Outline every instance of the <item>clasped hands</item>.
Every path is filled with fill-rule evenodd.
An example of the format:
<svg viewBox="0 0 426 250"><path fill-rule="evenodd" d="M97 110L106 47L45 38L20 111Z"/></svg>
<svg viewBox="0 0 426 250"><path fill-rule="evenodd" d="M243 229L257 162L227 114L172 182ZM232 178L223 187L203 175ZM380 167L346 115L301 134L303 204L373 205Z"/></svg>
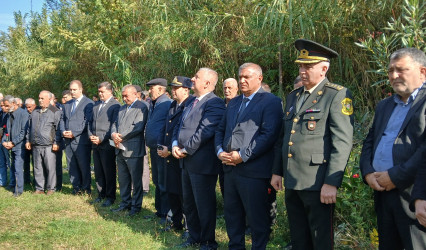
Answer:
<svg viewBox="0 0 426 250"><path fill-rule="evenodd" d="M237 151L232 151L228 153L223 151L218 156L219 159L221 160L222 164L233 166L235 166L243 161L240 155Z"/></svg>
<svg viewBox="0 0 426 250"><path fill-rule="evenodd" d="M72 131L67 130L69 131L64 131L63 133L63 137L71 139L74 137L72 133Z"/></svg>
<svg viewBox="0 0 426 250"><path fill-rule="evenodd" d="M112 133L111 138L113 139L115 146L116 147L118 148L120 143L124 140L122 140L122 135L119 133Z"/></svg>
<svg viewBox="0 0 426 250"><path fill-rule="evenodd" d="M92 135L89 137L92 143L96 145L99 145L101 142L98 136Z"/></svg>
<svg viewBox="0 0 426 250"><path fill-rule="evenodd" d="M397 188L396 187L390 178L388 171L385 171L381 172L376 172L370 173L365 176L365 179L369 186L373 189L377 191L389 191L395 188Z"/></svg>
<svg viewBox="0 0 426 250"><path fill-rule="evenodd" d="M163 149L162 150L158 149L157 148L157 153L160 157L164 158L168 157L171 153L168 151L168 147L163 145L162 144Z"/></svg>
<svg viewBox="0 0 426 250"><path fill-rule="evenodd" d="M6 141L8 142L3 142L2 144L5 148L9 150L13 148L14 146L14 144L10 141Z"/></svg>
<svg viewBox="0 0 426 250"><path fill-rule="evenodd" d="M180 159L185 158L187 154L178 146L173 146L172 150L172 154L175 158Z"/></svg>

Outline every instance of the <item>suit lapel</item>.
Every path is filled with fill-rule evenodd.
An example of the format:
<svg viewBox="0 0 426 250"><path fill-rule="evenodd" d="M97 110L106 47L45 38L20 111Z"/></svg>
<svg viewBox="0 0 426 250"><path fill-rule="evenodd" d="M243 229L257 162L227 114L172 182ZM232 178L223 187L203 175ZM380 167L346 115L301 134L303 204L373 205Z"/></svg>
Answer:
<svg viewBox="0 0 426 250"><path fill-rule="evenodd" d="M398 134L398 137L405 128L417 110L418 109L424 104L426 97L426 89L424 85L423 86L419 91L411 107L406 116Z"/></svg>
<svg viewBox="0 0 426 250"><path fill-rule="evenodd" d="M261 100L262 96L261 94L265 92L262 88L260 88L257 93L253 96L252 100L250 101L245 109L242 114L238 115L235 116L238 117L237 123L238 122L244 119L246 115L250 113L252 110L257 104L260 100ZM242 98L239 102L241 104L238 106L241 106L242 100Z"/></svg>

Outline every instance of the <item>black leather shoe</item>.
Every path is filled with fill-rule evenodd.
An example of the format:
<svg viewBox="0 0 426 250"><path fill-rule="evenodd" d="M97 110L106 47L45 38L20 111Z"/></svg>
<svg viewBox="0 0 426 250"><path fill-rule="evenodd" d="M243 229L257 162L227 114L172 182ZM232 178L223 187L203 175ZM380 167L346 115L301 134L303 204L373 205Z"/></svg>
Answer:
<svg viewBox="0 0 426 250"><path fill-rule="evenodd" d="M138 214L139 212L140 214L140 210L135 210L134 209L130 210L130 211L127 215L127 216L132 217Z"/></svg>
<svg viewBox="0 0 426 250"><path fill-rule="evenodd" d="M107 199L102 205L102 207L111 207L109 206L113 205L114 201L113 201L109 199Z"/></svg>
<svg viewBox="0 0 426 250"><path fill-rule="evenodd" d="M199 244L195 242L190 238L189 237L186 241L176 246L178 248L183 248L194 247L198 247L199 245Z"/></svg>
<svg viewBox="0 0 426 250"><path fill-rule="evenodd" d="M16 192L12 195L16 198L22 195L22 193Z"/></svg>
<svg viewBox="0 0 426 250"><path fill-rule="evenodd" d="M101 197L97 197L96 199L91 202L91 204L98 203L99 203L103 200L102 199Z"/></svg>
<svg viewBox="0 0 426 250"><path fill-rule="evenodd" d="M112 212L118 212L128 210L130 210L130 207L121 206L117 207L119 208L111 209Z"/></svg>

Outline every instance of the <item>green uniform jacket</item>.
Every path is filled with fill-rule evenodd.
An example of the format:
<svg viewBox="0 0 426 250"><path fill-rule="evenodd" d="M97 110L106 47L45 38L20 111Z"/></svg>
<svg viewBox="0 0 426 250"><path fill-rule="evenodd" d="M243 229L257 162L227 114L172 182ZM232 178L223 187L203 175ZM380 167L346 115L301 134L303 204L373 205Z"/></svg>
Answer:
<svg viewBox="0 0 426 250"><path fill-rule="evenodd" d="M284 114L283 127L278 141L275 147L275 156L273 170L273 174L283 176L285 188L297 190L305 190L320 191L323 184L327 184L339 187L342 181L345 168L352 148L353 126L353 108L351 94L349 90L339 85L330 83L326 77L306 100L300 110L296 113L296 103L299 97L304 91L303 87L297 89L288 94Z"/></svg>

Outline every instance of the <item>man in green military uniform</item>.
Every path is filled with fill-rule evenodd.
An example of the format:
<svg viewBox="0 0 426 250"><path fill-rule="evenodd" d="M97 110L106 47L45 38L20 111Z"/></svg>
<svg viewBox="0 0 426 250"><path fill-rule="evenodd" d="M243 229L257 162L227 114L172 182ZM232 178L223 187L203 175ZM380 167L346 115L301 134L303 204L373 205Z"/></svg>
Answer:
<svg viewBox="0 0 426 250"><path fill-rule="evenodd" d="M336 52L320 44L308 40L300 39L295 42L295 46L300 52L299 56L295 62L299 65L299 74L304 85L288 94L284 115L283 127L281 132L280 139L277 143L271 185L277 190L282 190L282 177L284 177L285 191L285 200L290 227L291 240L293 249L333 249L333 217L334 205L336 201L337 189L341 184L344 172L352 146L353 128L353 108L351 94L346 88L329 82L326 75L330 65L330 59L339 56Z"/></svg>

